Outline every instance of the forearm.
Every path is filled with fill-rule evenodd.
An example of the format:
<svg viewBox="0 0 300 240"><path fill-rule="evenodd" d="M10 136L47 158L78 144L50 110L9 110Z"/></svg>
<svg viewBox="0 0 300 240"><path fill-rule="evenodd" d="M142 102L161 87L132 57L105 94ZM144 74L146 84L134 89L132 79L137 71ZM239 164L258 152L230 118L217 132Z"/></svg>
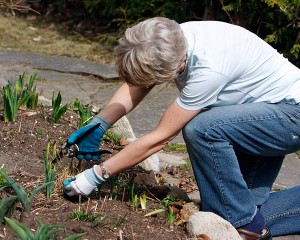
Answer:
<svg viewBox="0 0 300 240"><path fill-rule="evenodd" d="M144 160L151 155L161 150L165 145L168 141L157 141L155 137L153 132L149 134L144 136L126 146L124 149L109 159L105 161L105 167L110 174L113 175L128 169L138 164ZM101 176L101 171L98 167L97 170Z"/></svg>
<svg viewBox="0 0 300 240"><path fill-rule="evenodd" d="M138 105L142 100L151 90L150 88L148 89L139 87L131 86L127 85L129 84L124 83L117 91L104 108L100 113L99 116L103 117L108 123L112 125L122 117L128 113Z"/></svg>
<svg viewBox="0 0 300 240"><path fill-rule="evenodd" d="M125 148L104 163L105 167L109 173L113 175L120 172L121 172L134 166L142 161L151 155L160 150L171 140L177 135L187 122L200 112L200 110L194 111L185 110L178 106L176 100L166 111L163 115L158 125L155 130L125 147ZM101 174L100 168L97 168L97 172L99 169L99 174Z"/></svg>

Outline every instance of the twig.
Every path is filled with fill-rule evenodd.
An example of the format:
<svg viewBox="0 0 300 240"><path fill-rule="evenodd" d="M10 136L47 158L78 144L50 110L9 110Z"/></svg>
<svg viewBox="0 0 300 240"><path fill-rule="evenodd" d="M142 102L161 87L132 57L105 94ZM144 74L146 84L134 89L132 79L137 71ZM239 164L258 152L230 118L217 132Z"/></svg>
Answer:
<svg viewBox="0 0 300 240"><path fill-rule="evenodd" d="M90 202L90 198L88 198L87 206L86 209L85 214L89 213L88 212L88 210Z"/></svg>
<svg viewBox="0 0 300 240"><path fill-rule="evenodd" d="M23 119L21 115L19 128L18 131L19 134L21 131L22 123L22 119Z"/></svg>
<svg viewBox="0 0 300 240"><path fill-rule="evenodd" d="M120 228L119 233L120 240L123 240L123 236L122 235L123 232Z"/></svg>
<svg viewBox="0 0 300 240"><path fill-rule="evenodd" d="M124 201L125 195L125 191L126 189L124 185L122 196L122 204Z"/></svg>
<svg viewBox="0 0 300 240"><path fill-rule="evenodd" d="M104 207L104 205L107 199L107 195L106 197L105 195L104 200L100 209L100 211L101 213Z"/></svg>
<svg viewBox="0 0 300 240"><path fill-rule="evenodd" d="M131 231L132 239L135 240L133 229L132 224L131 226Z"/></svg>
<svg viewBox="0 0 300 240"><path fill-rule="evenodd" d="M228 16L230 20L231 23L235 23L234 22L231 17L228 11L225 10L225 8L223 0L220 0L220 4L221 3L223 9Z"/></svg>
<svg viewBox="0 0 300 240"><path fill-rule="evenodd" d="M15 1L11 0L7 1L8 0L0 0L0 10L5 9L11 10L13 15L15 15L15 12L13 11L25 12L32 11L38 14L40 14L40 13L28 6L25 6L25 0L19 0Z"/></svg>
<svg viewBox="0 0 300 240"><path fill-rule="evenodd" d="M98 202L96 202L96 205L94 207L94 212L97 212Z"/></svg>
<svg viewBox="0 0 300 240"><path fill-rule="evenodd" d="M78 210L80 213L81 209L81 195L79 195L79 208Z"/></svg>

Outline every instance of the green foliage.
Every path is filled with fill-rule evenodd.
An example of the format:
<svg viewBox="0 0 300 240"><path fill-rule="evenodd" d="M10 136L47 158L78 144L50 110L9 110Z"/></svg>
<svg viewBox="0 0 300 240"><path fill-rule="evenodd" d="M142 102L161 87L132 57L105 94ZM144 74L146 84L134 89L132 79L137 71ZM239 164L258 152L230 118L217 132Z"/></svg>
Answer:
<svg viewBox="0 0 300 240"><path fill-rule="evenodd" d="M178 152L187 153L187 149L185 145L184 144L174 143L169 143L165 148L164 146L164 150L168 152L176 151Z"/></svg>
<svg viewBox="0 0 300 240"><path fill-rule="evenodd" d="M158 209L155 210L151 212L146 214L145 216L150 216L155 215L159 213L164 212L165 214L166 219L169 223L173 224L175 221L177 217L177 213L173 210L172 203L176 201L176 198L172 196L168 195L160 202L162 208Z"/></svg>
<svg viewBox="0 0 300 240"><path fill-rule="evenodd" d="M106 218L106 216L102 216L104 215L100 212L95 213L86 211L80 211L74 210L76 211L73 211L70 217L70 219L72 219L78 221L90 222L95 224L98 225L102 223Z"/></svg>
<svg viewBox="0 0 300 240"><path fill-rule="evenodd" d="M75 98L73 105L73 110L79 114L79 117L78 128L80 128L86 125L91 121L93 116L99 112L100 111L92 111L94 110L82 104L79 100L80 99Z"/></svg>
<svg viewBox="0 0 300 240"><path fill-rule="evenodd" d="M169 207L168 207L165 213L167 215L165 215L168 222L172 224L176 221L177 215L176 213L171 206Z"/></svg>
<svg viewBox="0 0 300 240"><path fill-rule="evenodd" d="M2 173L6 174L6 170L4 168L0 168L0 190L4 187L6 187L8 183L6 179L3 177Z"/></svg>
<svg viewBox="0 0 300 240"><path fill-rule="evenodd" d="M25 73L22 74L24 75L20 75L18 80L14 86L9 82L7 85L3 86L2 93L4 109L4 122L8 122L15 121L17 114L18 111L21 106L26 106L31 109L35 109L37 105L38 99L38 94L36 91L36 87L33 88L33 84L36 77L36 75L30 76L30 78L29 82L26 87L25 89L24 86Z"/></svg>
<svg viewBox="0 0 300 240"><path fill-rule="evenodd" d="M119 180L119 174L115 175L109 178L108 181L110 189L109 195L109 199L113 200L112 199L116 200L118 197L119 193L121 189L126 183L123 182Z"/></svg>
<svg viewBox="0 0 300 240"><path fill-rule="evenodd" d="M41 0L41 3L50 4L57 6L57 10L64 13L68 11L68 15L74 18L80 15L106 27L95 40L104 42L107 44L116 44L119 37L124 33L125 29L145 19L157 16L164 16L175 20L180 23L185 21L196 20L215 20L228 22L245 27L267 41L296 65L300 67L299 54L300 35L299 33L300 23L299 19L300 5L299 0L220 0L216 1L206 0L201 1L193 0L188 1L182 0L167 0L163 1L159 0L98 0L92 1L86 0L82 1L76 0L72 1L71 5L69 0L57 0L53 1L45 0ZM72 6L81 9L81 14L76 11L72 11Z"/></svg>
<svg viewBox="0 0 300 240"><path fill-rule="evenodd" d="M140 201L141 207L144 211L145 210L147 209L146 205L147 201L147 197L145 193L142 195L140 195Z"/></svg>
<svg viewBox="0 0 300 240"><path fill-rule="evenodd" d="M44 240L57 239L57 233L65 229L60 225L44 224L40 222L38 222L40 227L36 230L35 234L28 228L19 222L13 219L7 218L5 216L5 220L7 223L18 236L23 240ZM63 239L65 240L73 240L78 239L83 236L87 234L85 233L78 233L80 234L75 234L70 236L66 238Z"/></svg>
<svg viewBox="0 0 300 240"><path fill-rule="evenodd" d="M222 10L227 14L221 18L221 20L230 22L236 24L241 25L255 33L275 48L292 62L299 67L300 65L299 58L300 46L300 25L299 16L300 4L299 0L262 0L258 1L254 0L247 1L237 0L220 0L222 6Z"/></svg>
<svg viewBox="0 0 300 240"><path fill-rule="evenodd" d="M165 209L165 216L168 222L170 222L172 224L174 223L177 217L177 215L176 213L173 209L171 205L172 205L172 203L176 201L176 198L172 196L168 195L160 202L161 204Z"/></svg>
<svg viewBox="0 0 300 240"><path fill-rule="evenodd" d="M13 188L17 195L18 199L21 203L23 207L23 211L26 212L28 212L31 208L33 199L37 193L49 184L50 183L45 183L39 186L29 195L27 195L26 191L20 186L11 178L7 175L3 173L0 173L7 181L12 188Z"/></svg>
<svg viewBox="0 0 300 240"><path fill-rule="evenodd" d="M18 203L18 197L16 196L10 196L5 198L0 201L0 223L2 223L4 221L4 217L11 217L14 212L16 208L16 204Z"/></svg>
<svg viewBox="0 0 300 240"><path fill-rule="evenodd" d="M34 82L36 79L37 75L35 74L30 76L28 84L27 84L25 92L27 92L30 96L26 104L27 108L32 109L34 109L33 110L37 108L38 100L38 93L36 89L36 86L33 86Z"/></svg>
<svg viewBox="0 0 300 240"><path fill-rule="evenodd" d="M137 205L138 197L135 190L135 184L133 180L131 180L129 184L129 198L131 202L132 208L135 209Z"/></svg>
<svg viewBox="0 0 300 240"><path fill-rule="evenodd" d="M114 131L109 130L105 132L105 136L111 140L116 146L120 146L120 140L123 136L122 134L118 134L113 132Z"/></svg>
<svg viewBox="0 0 300 240"><path fill-rule="evenodd" d="M176 201L176 198L170 195L167 195L163 200L162 199L160 203L165 207L169 207L172 203Z"/></svg>
<svg viewBox="0 0 300 240"><path fill-rule="evenodd" d="M134 194L131 199L131 204L133 209L136 209L138 202L138 195L136 194Z"/></svg>
<svg viewBox="0 0 300 240"><path fill-rule="evenodd" d="M181 170L186 171L190 169L192 169L192 165L189 159L185 160L188 161L186 163L182 164L179 166Z"/></svg>
<svg viewBox="0 0 300 240"><path fill-rule="evenodd" d="M54 94L53 92L52 101L52 122L55 123L59 123L59 121L62 116L66 112L68 108L68 104L61 106L62 99L60 91L59 91L56 98L55 99Z"/></svg>
<svg viewBox="0 0 300 240"><path fill-rule="evenodd" d="M265 19L266 24L265 26L268 31L264 39L271 44L277 48L287 57L294 63L299 66L300 36L300 27L299 14L300 2L297 0L276 0L278 1L270 0L264 0L268 7L269 12L265 15Z"/></svg>
<svg viewBox="0 0 300 240"><path fill-rule="evenodd" d="M46 152L44 156L44 169L45 183L49 183L46 187L46 197L49 198L53 192L54 188L54 184L56 172L56 170L55 166L52 161L56 157L57 153L56 145L55 143L52 149L52 155L50 155L50 141L47 145Z"/></svg>

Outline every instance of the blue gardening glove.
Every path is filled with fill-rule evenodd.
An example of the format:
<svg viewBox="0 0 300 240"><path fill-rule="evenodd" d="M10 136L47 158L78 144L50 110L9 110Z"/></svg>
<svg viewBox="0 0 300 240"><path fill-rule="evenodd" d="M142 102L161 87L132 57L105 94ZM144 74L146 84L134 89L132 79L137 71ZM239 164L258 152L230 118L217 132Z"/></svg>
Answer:
<svg viewBox="0 0 300 240"><path fill-rule="evenodd" d="M110 128L110 124L104 119L99 116L95 116L90 124L79 129L71 134L67 142L69 146L70 146L76 143L80 150L75 152L75 157L79 160L83 160L83 159L96 161L100 159L101 157L101 152L99 148L100 143L105 132ZM89 132L96 124L100 124L100 126L89 133Z"/></svg>
<svg viewBox="0 0 300 240"><path fill-rule="evenodd" d="M80 173L74 177L63 181L63 185L65 189L65 194L69 196L73 196L78 195L88 196L95 188L105 181L96 171L95 166L94 167L86 170Z"/></svg>

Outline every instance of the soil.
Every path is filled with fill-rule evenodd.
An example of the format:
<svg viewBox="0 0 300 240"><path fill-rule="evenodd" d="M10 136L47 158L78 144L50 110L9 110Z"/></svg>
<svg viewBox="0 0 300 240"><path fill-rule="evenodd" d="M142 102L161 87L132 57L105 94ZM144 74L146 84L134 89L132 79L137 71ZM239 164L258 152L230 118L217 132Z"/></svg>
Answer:
<svg viewBox="0 0 300 240"><path fill-rule="evenodd" d="M46 197L44 189L35 196L30 210L25 213L23 207L19 202L11 217L19 221L34 232L38 229L38 220L45 224L61 224L65 230L57 233L57 239L62 239L76 233L86 232L86 235L79 239L156 239L163 240L188 239L184 223L180 217L179 211L188 199L183 200L178 198L170 200L170 206L177 215L175 223L171 223L167 220L164 212L148 216L144 215L159 208L168 209L162 205L161 200L166 200L170 192L168 187L158 180L164 173L155 176L152 172L147 172L140 168L136 167L116 176L113 181L107 182L89 198L67 198L63 193L62 180L74 175L77 168L86 169L99 162L80 161L80 166L78 160L65 157L56 162L56 178L54 191L50 198ZM12 178L30 194L35 188L44 182L44 159L46 147L49 141L53 147L55 143L58 150L73 131L77 129L77 114L70 110L64 115L59 124L51 124L51 108L39 108L33 111L26 109L19 110L17 120L9 123L4 123L3 116L0 116L0 126L2 130L0 134L0 164L5 170L8 175ZM183 192L195 186L191 172L173 167L168 172L182 179L180 186ZM130 200L130 193L134 185L134 193L140 197L144 192L147 196L147 210L142 210L140 205L134 206ZM123 148L106 137L102 142L101 148L109 150L114 154ZM17 236L8 226L2 223L0 227L0 237L11 240ZM77 220L73 217L78 211L96 219L88 221ZM14 190L9 187L0 191L0 200L4 198L15 194ZM110 155L105 155L100 161L105 161ZM110 186L114 186L114 190L111 190ZM140 181L143 177L145 181ZM68 171L72 168L73 172ZM157 181L161 183L156 185Z"/></svg>

